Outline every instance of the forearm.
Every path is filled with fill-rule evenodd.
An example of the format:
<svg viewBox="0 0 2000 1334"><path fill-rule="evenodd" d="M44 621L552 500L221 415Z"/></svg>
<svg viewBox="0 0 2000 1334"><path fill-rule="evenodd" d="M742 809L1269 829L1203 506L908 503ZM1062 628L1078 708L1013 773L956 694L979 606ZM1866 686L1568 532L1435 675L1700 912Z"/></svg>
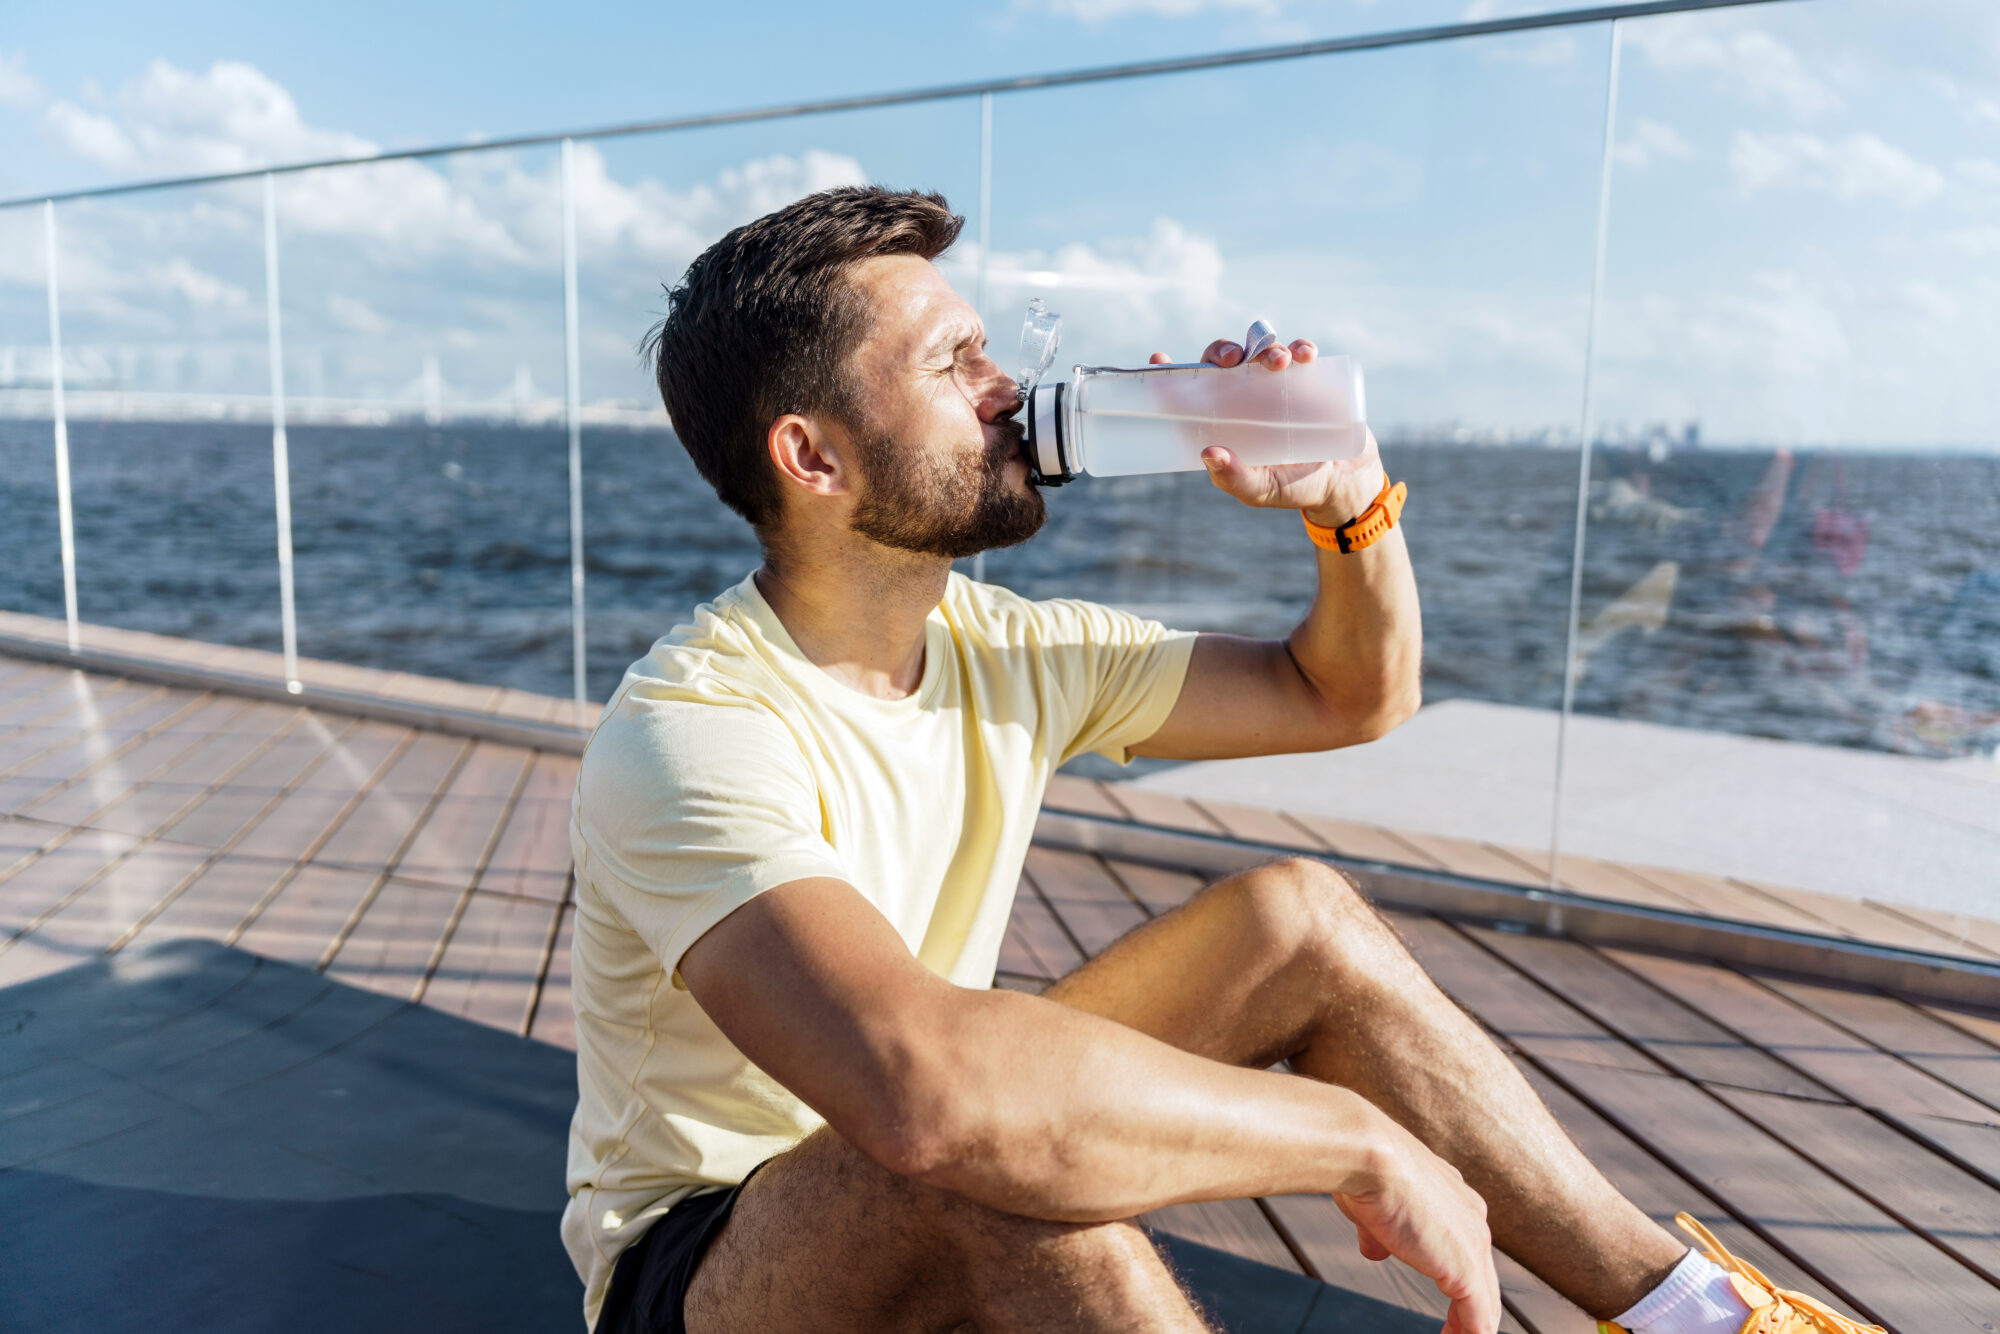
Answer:
<svg viewBox="0 0 2000 1334"><path fill-rule="evenodd" d="M995 1208L1032 1217L1078 1221L1114 1220L1176 1202L1282 1193L1356 1191L1371 1182L1395 1130L1377 1110L1348 1090L1280 1074L1241 1069L1184 1052L1116 1023L1034 997L1000 991L958 993L939 1039L952 1053L931 1068L945 1073L910 1113L932 1125L908 1174Z"/></svg>
<svg viewBox="0 0 2000 1334"><path fill-rule="evenodd" d="M1403 531L1400 525L1360 551L1343 553L1314 546L1319 586L1307 615L1286 643L1299 671L1332 715L1377 736L1413 713L1420 695L1422 640L1419 599ZM1368 507L1383 484L1384 473L1376 466L1305 517L1330 529L1354 519Z"/></svg>
<svg viewBox="0 0 2000 1334"><path fill-rule="evenodd" d="M1421 620L1417 590L1403 533L1398 527L1362 551L1344 554L1317 548L1318 588L1308 613L1286 642L1292 659L1323 704L1341 721L1378 734L1409 716L1419 700L1422 648Z"/></svg>

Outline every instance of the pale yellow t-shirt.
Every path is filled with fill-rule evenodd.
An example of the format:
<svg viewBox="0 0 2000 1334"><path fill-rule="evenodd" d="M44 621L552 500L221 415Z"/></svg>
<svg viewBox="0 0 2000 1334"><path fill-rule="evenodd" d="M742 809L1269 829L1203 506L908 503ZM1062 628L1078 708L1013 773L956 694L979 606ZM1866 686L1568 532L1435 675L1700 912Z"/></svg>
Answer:
<svg viewBox="0 0 2000 1334"><path fill-rule="evenodd" d="M868 697L834 680L803 656L750 578L699 609L629 669L584 754L574 798L571 843L576 870L573 981L580 1099L570 1133L564 1241L586 1286L585 1315L594 1326L615 1257L666 1210L693 1192L731 1184L823 1123L816 1114L737 1052L674 975L684 950L757 893L805 877L835 877L851 883L885 915L920 962L961 987L989 988L1047 778L1060 763L1091 750L1121 762L1164 722L1180 693L1194 637L1110 608L1073 600L1035 601L955 575L928 621L923 677L914 695L893 702Z"/></svg>

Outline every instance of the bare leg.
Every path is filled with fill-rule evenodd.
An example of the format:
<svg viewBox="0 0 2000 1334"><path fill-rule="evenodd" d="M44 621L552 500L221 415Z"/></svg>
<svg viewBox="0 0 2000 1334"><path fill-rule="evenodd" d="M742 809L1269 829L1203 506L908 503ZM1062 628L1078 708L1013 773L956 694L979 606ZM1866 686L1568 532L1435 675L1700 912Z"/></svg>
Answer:
<svg viewBox="0 0 2000 1334"><path fill-rule="evenodd" d="M693 1278L684 1309L690 1334L754 1330L777 1334L943 1334L947 1331L1145 1332L1202 1334L1210 1328L1197 1314L1142 1229L1127 1223L1083 1225L1050 1223L1007 1215L888 1172L825 1129L767 1165L747 1186Z"/></svg>
<svg viewBox="0 0 2000 1334"><path fill-rule="evenodd" d="M1132 932L1049 990L1050 998L1113 1019L1212 1059L1259 1067L1285 1059L1301 1074L1353 1089L1381 1108L1456 1167L1487 1202L1496 1244L1594 1317L1607 1319L1628 1308L1666 1276L1687 1249L1622 1197L1573 1144L1506 1056L1441 992L1345 876L1322 863L1295 858L1219 881L1179 908Z"/></svg>

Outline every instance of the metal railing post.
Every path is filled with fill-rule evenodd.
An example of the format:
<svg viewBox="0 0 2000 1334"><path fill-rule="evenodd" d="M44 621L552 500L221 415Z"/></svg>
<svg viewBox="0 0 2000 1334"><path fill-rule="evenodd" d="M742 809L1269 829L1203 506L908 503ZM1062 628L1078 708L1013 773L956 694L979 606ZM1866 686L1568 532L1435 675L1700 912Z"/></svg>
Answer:
<svg viewBox="0 0 2000 1334"><path fill-rule="evenodd" d="M989 264L992 169L992 121L993 99L989 91L980 96L980 146L978 238L979 253L975 279L975 309L983 320L985 315ZM975 581L985 582L986 553L982 551L974 555L972 576Z"/></svg>
<svg viewBox="0 0 2000 1334"><path fill-rule="evenodd" d="M51 393L61 560L68 648L73 653L80 649L73 514L60 323L57 232L55 202L49 199L44 206L45 255L51 356Z"/></svg>
<svg viewBox="0 0 2000 1334"><path fill-rule="evenodd" d="M565 137L561 144L562 243L565 325L565 375L568 459L574 698L580 714L587 701L587 672L585 622L585 592L580 385L580 346L575 209L574 141Z"/></svg>
<svg viewBox="0 0 2000 1334"><path fill-rule="evenodd" d="M1608 71L1593 266L1587 318L1580 414L1580 453L1571 580L1564 653L1562 701L1558 721L1551 815L1550 888L1560 888L1561 855L1568 726L1573 708L1578 669L1577 653L1594 426L1595 367L1608 235L1608 221L1615 154L1616 112L1619 88L1622 19L1610 22Z"/></svg>
<svg viewBox="0 0 2000 1334"><path fill-rule="evenodd" d="M297 694L303 689L298 667L286 406L280 311L279 267L274 177L267 172L263 178L264 231L268 357L270 366L272 442L283 658L287 691Z"/></svg>

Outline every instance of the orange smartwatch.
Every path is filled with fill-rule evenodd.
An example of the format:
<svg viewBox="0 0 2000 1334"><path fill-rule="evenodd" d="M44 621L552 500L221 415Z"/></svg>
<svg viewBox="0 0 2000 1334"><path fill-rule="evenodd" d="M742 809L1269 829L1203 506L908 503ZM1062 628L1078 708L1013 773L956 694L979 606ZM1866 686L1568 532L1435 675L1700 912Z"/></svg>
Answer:
<svg viewBox="0 0 2000 1334"><path fill-rule="evenodd" d="M1311 541L1321 548L1346 554L1365 549L1387 534L1398 522L1407 493L1406 483L1390 483L1385 479L1385 485L1367 509L1350 521L1337 527L1326 527L1316 524L1301 511L1301 515Z"/></svg>

